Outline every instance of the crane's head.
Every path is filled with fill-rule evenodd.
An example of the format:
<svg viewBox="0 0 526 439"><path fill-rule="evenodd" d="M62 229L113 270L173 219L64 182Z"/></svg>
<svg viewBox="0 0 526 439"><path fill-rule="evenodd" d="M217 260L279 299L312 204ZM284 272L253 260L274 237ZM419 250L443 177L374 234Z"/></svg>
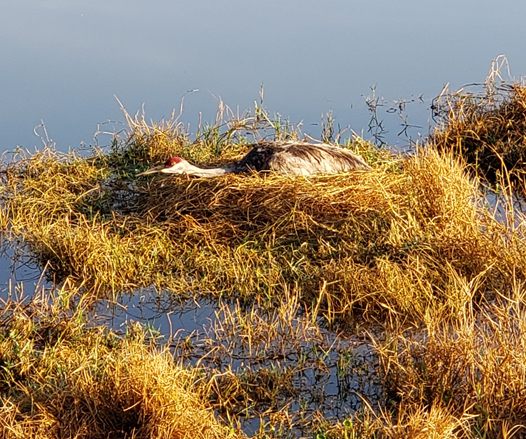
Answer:
<svg viewBox="0 0 526 439"><path fill-rule="evenodd" d="M162 165L157 166L136 175L141 176L156 173L161 173L182 174L186 173L189 163L183 159L179 157L173 157L169 159Z"/></svg>

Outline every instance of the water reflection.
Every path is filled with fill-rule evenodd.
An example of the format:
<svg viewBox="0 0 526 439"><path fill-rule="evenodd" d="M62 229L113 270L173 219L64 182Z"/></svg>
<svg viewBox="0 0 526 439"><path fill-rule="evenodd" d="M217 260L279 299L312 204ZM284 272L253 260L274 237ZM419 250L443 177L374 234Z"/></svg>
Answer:
<svg viewBox="0 0 526 439"><path fill-rule="evenodd" d="M253 401L249 404L243 400L233 402L229 409L247 413L242 427L250 435L259 429L260 421L268 421L268 413L288 406L289 413L301 414L306 420L315 413L342 420L368 405L377 408L381 402L382 390L377 371L377 361L368 337L348 337L326 330L290 298L275 309L267 309L256 305L242 306L237 303L223 303L212 300L176 300L168 291L160 292L146 288L129 295L120 297L116 302L99 301L89 312L89 325L104 325L118 333L124 334L137 323L149 328L161 344L168 344L177 363L183 366L200 367L216 382L218 392L234 382L247 386L245 395ZM27 261L19 260L14 265L8 254L0 260L0 274L12 280L10 285L2 289L2 298L29 301L34 295L38 301L48 301L53 294L52 286L42 280L40 270Z"/></svg>
<svg viewBox="0 0 526 439"><path fill-rule="evenodd" d="M204 327L214 318L216 309L213 303L205 301L198 302L193 300L183 301L174 298L167 292L159 294L152 288L139 289L135 294L122 296L115 302L102 301L97 303L93 310L93 316L98 323L107 325L111 329L117 331L125 331L128 325L137 322L154 329L160 333L166 341L176 337L186 337L195 332L203 331Z"/></svg>
<svg viewBox="0 0 526 439"><path fill-rule="evenodd" d="M45 280L41 268L36 264L26 255L24 255L7 246L0 250L0 299L6 300L8 296L15 295L29 301L36 292L44 288L52 286Z"/></svg>
<svg viewBox="0 0 526 439"><path fill-rule="evenodd" d="M92 142L97 123L107 120L124 120L112 96L117 95L133 114L145 102L148 114L154 121L169 114L188 90L199 89L187 102L184 121L194 126L201 112L203 121L213 121L218 96L235 109L251 108L262 83L266 88L266 107L296 122L304 121L304 128L320 123L320 115L332 110L341 126L349 126L358 133L367 128L368 116L363 96L369 95L371 85L388 101L417 98L422 93L426 101L437 95L444 84L450 82L453 88L484 79L492 59L503 52L509 57L514 75L526 73L526 62L520 42L526 39L522 17L526 15L526 3L514 1L419 2L414 0L402 3L383 0L364 2L319 2L299 0L266 3L232 0L226 3L211 0L171 2L167 0L147 3L137 0L102 2L47 0L4 0L0 20L0 55L3 67L0 83L0 150L12 149L19 145L29 148L38 143L31 131L43 118L52 137L63 150ZM427 113L419 109L422 118L408 121L425 129ZM496 23L506 23L506 32L488 32ZM390 132L399 133L397 120Z"/></svg>

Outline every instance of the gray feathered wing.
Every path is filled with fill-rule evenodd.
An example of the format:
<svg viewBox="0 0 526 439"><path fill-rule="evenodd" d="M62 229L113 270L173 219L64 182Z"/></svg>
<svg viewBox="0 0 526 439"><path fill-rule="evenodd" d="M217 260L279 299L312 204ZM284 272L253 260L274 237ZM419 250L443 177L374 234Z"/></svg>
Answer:
<svg viewBox="0 0 526 439"><path fill-rule="evenodd" d="M238 173L250 171L273 171L288 175L306 175L343 173L360 169L371 169L360 156L340 147L323 144L313 144L298 142L277 143L273 142L263 142L255 145L247 155L237 163L231 166L230 172Z"/></svg>

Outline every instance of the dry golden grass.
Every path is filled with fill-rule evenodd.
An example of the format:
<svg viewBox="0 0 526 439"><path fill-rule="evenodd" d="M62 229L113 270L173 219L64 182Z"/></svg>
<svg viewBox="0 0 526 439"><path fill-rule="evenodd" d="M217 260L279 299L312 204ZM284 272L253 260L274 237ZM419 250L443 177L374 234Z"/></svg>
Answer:
<svg viewBox="0 0 526 439"><path fill-rule="evenodd" d="M478 437L470 432L472 416L466 414L459 418L454 415L446 408L433 406L429 407L414 405L406 409L402 407L398 415L394 417L384 412L380 416L372 412L366 412L352 420L348 419L343 422L329 426L322 418L319 422L318 430L323 432L322 437L326 439L364 439L368 438L385 439L444 439L473 438Z"/></svg>
<svg viewBox="0 0 526 439"><path fill-rule="evenodd" d="M329 321L346 319L357 309L373 319L384 319L379 309L417 324L423 320L428 310L443 307L446 314L456 315L473 299L470 295L458 295L459 284L475 282L478 295L508 283L512 274L524 275L523 252L519 245L511 246L509 233L485 210L476 182L465 174L463 165L446 155L423 149L404 159L379 150L358 139L349 146L366 157L375 168L371 171L312 178L290 178L277 175L227 176L211 180L186 178L155 178L146 183L125 177L149 147L156 158L173 153L174 145L182 145L180 132L138 126L126 146L115 147L108 156L99 154L87 159L48 151L24 156L3 166L0 200L4 237L21 240L50 273L84 288L93 297L116 295L147 284L169 289L176 295L203 295L239 297L249 300L265 296L270 303L286 291L297 291L304 303L322 311ZM239 146L223 146L216 162L228 161ZM211 153L201 151L201 157L209 158Z"/></svg>
<svg viewBox="0 0 526 439"><path fill-rule="evenodd" d="M120 338L101 327L86 327L82 314L66 312L57 304L47 305L34 301L26 305L9 301L2 305L0 319L0 387L1 391L0 434L1 438L84 438L88 439L109 438L233 438L242 436L217 422L211 409L206 403L206 394L203 386L198 384L200 378L198 370L189 370L175 365L173 357L167 349L159 349L153 341L148 341L146 331L140 326L130 327L127 336Z"/></svg>
<svg viewBox="0 0 526 439"><path fill-rule="evenodd" d="M506 176L519 185L524 190L523 178L525 173L526 155L526 86L524 82L505 84L500 75L500 70L507 62L505 58L499 57L495 62L482 90L471 91L470 88L463 88L455 92L445 90L434 104L435 116L440 122L431 140L440 150L451 151L471 164L477 173L492 183L498 182L500 176Z"/></svg>
<svg viewBox="0 0 526 439"><path fill-rule="evenodd" d="M381 373L384 377L387 394L387 403L380 412L375 412L366 404L364 410L343 422L334 424L320 414L318 418L301 419L286 407L267 411L269 422L279 434L271 435L268 429L257 434L256 438L289 437L282 429L302 426L319 438L479 438L507 438L524 436L526 421L526 396L523 389L526 378L525 356L526 338L526 296L522 285L516 284L507 299L503 297L468 308L454 321L445 321L442 315L429 315L423 328L392 330L376 337L376 348L381 360ZM265 393L269 387L262 376L238 377L232 372L223 374L212 382L213 392L228 397L223 402L235 417L235 404L244 404L248 407L277 400L276 396ZM223 334L238 328L240 338L232 337L233 342L246 344L257 353L260 344L271 333L271 339L281 339L280 325L286 328L292 309L283 315L281 309L274 320L261 322L261 332L255 323L261 320L251 312L243 317L240 310L227 315L218 325ZM279 376L278 369L272 376L273 389L287 384L289 377ZM306 333L293 331L292 339L303 343ZM310 328L314 333L312 340L320 337L316 328ZM466 290L474 289L474 285L463 285Z"/></svg>
<svg viewBox="0 0 526 439"><path fill-rule="evenodd" d="M446 289L454 275L474 277L486 269L496 257L486 245L480 216L475 203L477 196L476 186L463 173L461 166L432 152L421 152L414 157L398 161L400 169L393 171L393 163L370 172L306 179L287 179L280 176L229 177L212 181L180 179L151 183L141 204L142 216L154 223L163 224L170 239L188 247L197 245L206 255L207 264L194 264L201 271L191 279L208 279L206 289L212 290L218 286L247 296L256 291L270 295L288 285L298 288L306 300L312 303L325 302L326 308L336 314L350 311L354 306L377 302L404 313L422 315L429 304L437 298L451 299ZM185 291L193 287L185 285Z"/></svg>
<svg viewBox="0 0 526 439"><path fill-rule="evenodd" d="M175 154L206 165L229 163L246 150L247 139L238 135L239 129L256 129L265 114L261 112L252 119L230 119L224 131L213 125L193 143L176 120L149 126L142 117L128 117L131 131L125 140L116 140L108 154L97 151L89 158L47 150L33 154L22 154L0 166L0 223L3 241L24 246L38 263L87 303L150 285L170 291L175 297L229 297L244 305L227 314L213 330L215 337L224 339L222 355L235 344L251 356L262 355L269 343L285 336L279 356L309 340L318 343L320 320L353 330L358 322L381 324L383 338L375 338L392 404L379 414L368 410L341 424L309 421L317 437L460 437L512 437L525 422L523 333L524 303L521 285L526 281L525 220L514 209L510 192L502 192L504 217L497 217L466 165L451 151L420 148L413 156L396 156L356 138L346 146L365 156L374 170L340 175L299 178L270 175L223 176L213 180L179 177L136 179L134 174ZM78 314L64 318L49 312L41 317L21 308L16 313L5 311L0 350L3 384L0 424L11 437L112 437L172 437L185 431L189 437L221 437L227 434L202 401L209 399L235 423L263 401L268 422L282 425L283 431L261 430L257 437L288 437L287 428L294 426L293 414L279 406L279 385L289 385L294 368L262 368L242 374L208 369L201 375L213 378L196 386L199 371L178 369L167 351L145 342L141 330L120 340L96 328L87 329L75 324ZM265 320L253 310L274 307L278 310ZM471 131L463 114L455 129ZM282 131L277 138L299 137L298 133Z"/></svg>
<svg viewBox="0 0 526 439"><path fill-rule="evenodd" d="M439 318L430 319L423 331L400 333L384 343L379 343L378 348L388 387L393 397L393 407L397 407L405 417L407 411L422 410L422 415L409 415L410 422L442 412L444 416L438 416L436 422L440 423L448 417L461 421L463 428L459 430L460 424L451 423L457 437L512 437L514 433L524 435L526 423L526 396L524 389L526 378L526 333L525 296L523 286L517 284L510 298L502 297L484 305L480 311L468 310L462 318L453 323L447 324Z"/></svg>

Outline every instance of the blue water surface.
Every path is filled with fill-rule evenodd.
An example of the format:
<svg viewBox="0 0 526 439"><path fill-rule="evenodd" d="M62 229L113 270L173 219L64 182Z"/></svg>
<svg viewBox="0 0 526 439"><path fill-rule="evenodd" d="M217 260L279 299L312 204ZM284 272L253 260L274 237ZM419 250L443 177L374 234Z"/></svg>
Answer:
<svg viewBox="0 0 526 439"><path fill-rule="evenodd" d="M408 122L419 127L409 130L412 137L428 133L430 100L448 83L455 89L467 83L483 81L494 58L505 53L515 77L526 73L525 40L526 2L518 0L475 0L453 1L408 0L401 2L386 0L296 0L259 2L247 0L156 0L150 3L139 0L76 0L3 0L0 16L0 151L15 149L17 145L31 149L42 144L32 130L44 120L48 135L62 151L77 147L82 143L91 144L99 122L117 121L104 127L109 131L122 129L123 116L114 98L118 96L130 113L135 113L144 103L148 117L157 120L179 107L181 97L191 90L198 90L186 96L184 113L181 117L194 131L200 112L204 121L212 121L219 97L234 110L252 108L262 84L265 91L265 106L296 123L303 122L303 131L318 138L321 115L333 110L337 124L368 136L367 127L370 116L364 101L375 85L377 95L387 102L379 114L388 131L386 140L393 144L407 142L398 138L402 121L396 112L387 112L394 100L416 101L407 108Z"/></svg>

